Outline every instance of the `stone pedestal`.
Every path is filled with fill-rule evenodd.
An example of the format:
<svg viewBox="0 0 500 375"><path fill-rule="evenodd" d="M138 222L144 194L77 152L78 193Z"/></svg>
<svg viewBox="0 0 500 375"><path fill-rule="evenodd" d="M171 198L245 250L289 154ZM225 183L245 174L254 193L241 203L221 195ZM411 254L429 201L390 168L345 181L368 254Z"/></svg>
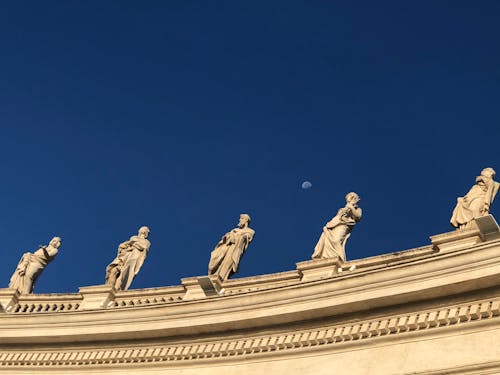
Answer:
<svg viewBox="0 0 500 375"><path fill-rule="evenodd" d="M493 215L489 214L489 215L476 219L476 224L480 232L481 238L485 241L495 239L500 237L500 228L493 216Z"/></svg>
<svg viewBox="0 0 500 375"><path fill-rule="evenodd" d="M445 233L436 235L430 237L431 242L435 248L441 252L446 251L452 251L464 249L473 246L478 243L482 241L479 229L471 229L467 230L456 230L452 232Z"/></svg>
<svg viewBox="0 0 500 375"><path fill-rule="evenodd" d="M108 285L104 284L105 285L101 285L82 287L79 288L79 293L83 296L83 300L81 305L81 309L86 310L92 310L106 308L111 301L115 299L115 290L113 286Z"/></svg>
<svg viewBox="0 0 500 375"><path fill-rule="evenodd" d="M0 312L4 313L9 311L10 308L18 302L18 298L19 294L16 289L6 288L0 288Z"/></svg>
<svg viewBox="0 0 500 375"><path fill-rule="evenodd" d="M195 277L183 278L181 280L182 285L186 288L186 294L184 295L183 300L191 300L195 299L202 298L219 295L219 293L223 291L220 278L216 275L211 275L207 276L199 276Z"/></svg>
<svg viewBox="0 0 500 375"><path fill-rule="evenodd" d="M478 243L495 239L500 237L500 228L492 215L490 214L475 220L475 224L472 229L462 230L457 230L450 232L433 236L430 237L432 244L440 251L452 251L464 249L473 246Z"/></svg>
<svg viewBox="0 0 500 375"><path fill-rule="evenodd" d="M331 277L338 273L337 270L342 267L342 262L339 257L334 258L330 258L314 260L307 261L296 263L297 270L301 273L301 281L310 281L323 279Z"/></svg>

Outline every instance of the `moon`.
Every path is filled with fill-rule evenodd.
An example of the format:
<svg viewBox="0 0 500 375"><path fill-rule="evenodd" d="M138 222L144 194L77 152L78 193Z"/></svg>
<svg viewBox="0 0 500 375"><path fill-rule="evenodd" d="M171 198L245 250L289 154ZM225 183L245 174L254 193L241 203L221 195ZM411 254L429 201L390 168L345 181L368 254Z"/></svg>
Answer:
<svg viewBox="0 0 500 375"><path fill-rule="evenodd" d="M301 184L301 188L304 190L310 189L312 187L312 183L311 182L306 180L307 181L305 181Z"/></svg>

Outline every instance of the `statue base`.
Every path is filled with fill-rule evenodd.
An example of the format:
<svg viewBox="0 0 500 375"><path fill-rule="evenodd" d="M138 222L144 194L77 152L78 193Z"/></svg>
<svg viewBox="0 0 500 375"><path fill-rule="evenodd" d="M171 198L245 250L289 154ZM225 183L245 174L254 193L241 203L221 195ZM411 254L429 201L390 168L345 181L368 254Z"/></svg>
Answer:
<svg viewBox="0 0 500 375"><path fill-rule="evenodd" d="M221 285L221 281L218 275L209 275L207 276L201 276L185 278L180 279L182 284L186 290L186 293L182 300L189 300L208 297L217 296L223 293L223 289Z"/></svg>
<svg viewBox="0 0 500 375"><path fill-rule="evenodd" d="M500 238L500 228L493 216L491 214L475 219L473 226L469 229L464 230L458 229L452 232L435 235L430 237L433 246L440 251L451 251L464 249L481 242L488 241L493 239Z"/></svg>
<svg viewBox="0 0 500 375"><path fill-rule="evenodd" d="M296 263L297 270L301 273L301 281L308 281L319 280L331 277L337 274L339 269L342 270L342 265L344 262L338 257L333 258L315 259L307 261Z"/></svg>
<svg viewBox="0 0 500 375"><path fill-rule="evenodd" d="M0 313L4 313L9 312L9 311L18 301L19 294L17 290L18 289L8 288L0 288Z"/></svg>
<svg viewBox="0 0 500 375"><path fill-rule="evenodd" d="M83 297L81 308L84 310L93 310L98 309L107 308L110 301L114 300L116 290L110 285L105 284L101 285L89 286L79 288L79 292Z"/></svg>

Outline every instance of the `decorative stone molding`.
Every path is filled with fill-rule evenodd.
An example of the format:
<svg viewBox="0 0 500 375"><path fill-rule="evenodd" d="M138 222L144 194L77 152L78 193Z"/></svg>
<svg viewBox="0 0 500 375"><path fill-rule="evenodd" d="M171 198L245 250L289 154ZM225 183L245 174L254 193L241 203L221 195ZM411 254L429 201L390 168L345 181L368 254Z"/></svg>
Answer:
<svg viewBox="0 0 500 375"><path fill-rule="evenodd" d="M452 305L431 310L426 310L356 322L304 330L291 331L283 333L256 336L237 339L191 343L182 343L170 345L143 345L139 347L122 347L107 349L26 351L12 350L0 352L0 367L21 366L54 366L109 365L156 362L185 361L269 354L303 348L315 349L379 337L386 337L418 331L423 331L473 322L478 320L497 319L500 315L500 299L491 299L466 304Z"/></svg>
<svg viewBox="0 0 500 375"><path fill-rule="evenodd" d="M48 303L17 303L12 309L12 313L25 314L48 313L54 313L76 311L80 310L80 302L74 301L73 302L53 303L54 302Z"/></svg>
<svg viewBox="0 0 500 375"><path fill-rule="evenodd" d="M81 294L77 293L72 294L38 294L16 295L15 301L8 310L7 313L16 314L34 314L53 313L55 312L60 313L80 310L83 298Z"/></svg>
<svg viewBox="0 0 500 375"><path fill-rule="evenodd" d="M108 304L108 308L129 308L141 306L146 306L168 304L182 301L186 291L185 287L181 285L177 286L172 286L156 288L151 288L134 290L120 291L116 291L114 300Z"/></svg>

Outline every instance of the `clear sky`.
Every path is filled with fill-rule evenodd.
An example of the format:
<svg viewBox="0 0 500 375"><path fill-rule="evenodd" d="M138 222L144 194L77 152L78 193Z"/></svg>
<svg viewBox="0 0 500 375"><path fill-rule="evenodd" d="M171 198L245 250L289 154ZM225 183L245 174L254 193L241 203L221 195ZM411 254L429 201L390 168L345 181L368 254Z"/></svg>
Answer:
<svg viewBox="0 0 500 375"><path fill-rule="evenodd" d="M240 277L295 269L295 262L309 260L324 224L343 206L346 192L357 191L365 214L346 245L349 260L430 244L428 236L452 230L449 221L457 197L466 193L483 167L490 166L500 172L500 2L496 1L315 1L286 1L13 1L0 4L0 154L2 169L0 186L1 238L0 285L6 287L21 255L59 235L63 242L59 255L46 269L36 284L35 292L77 292L80 286L103 284L106 265L115 257L118 244L134 234L142 224L151 227L151 252L131 288L177 285L182 277L206 274L210 252L224 233L236 226L240 212L250 213L256 234L240 265ZM491 209L500 219L500 196ZM300 189L304 180L312 181L312 189Z"/></svg>

